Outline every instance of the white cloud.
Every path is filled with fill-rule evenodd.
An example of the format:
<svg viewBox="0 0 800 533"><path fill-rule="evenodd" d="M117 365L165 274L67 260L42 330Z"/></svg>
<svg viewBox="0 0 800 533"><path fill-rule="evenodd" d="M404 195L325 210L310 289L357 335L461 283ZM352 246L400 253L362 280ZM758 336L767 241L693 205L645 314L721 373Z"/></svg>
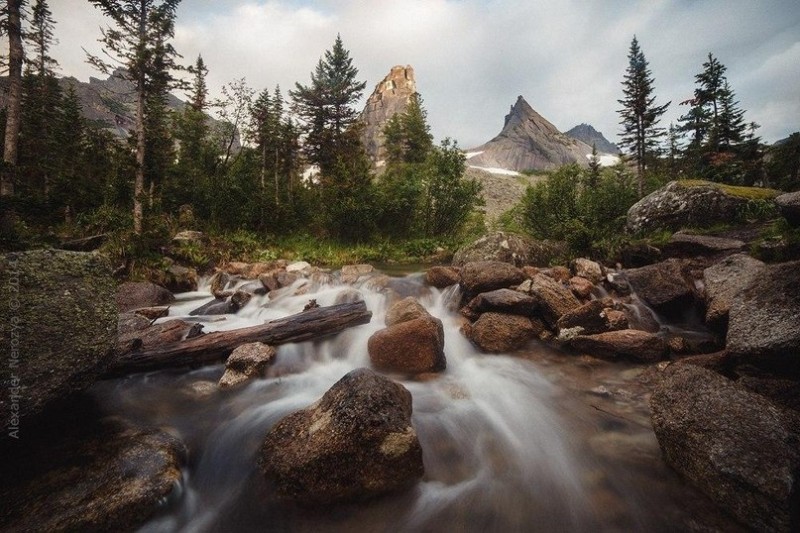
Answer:
<svg viewBox="0 0 800 533"><path fill-rule="evenodd" d="M618 130L617 103L630 39L637 34L655 79L659 102L674 101L664 125L684 112L676 103L692 94L694 77L711 51L728 67L728 77L750 119L761 124L763 137L770 142L800 128L798 43L800 34L800 4L794 0L774 0L765 3L748 0L629 0L625 2L561 0L531 2L527 0L387 0L300 1L184 0L180 6L175 45L189 64L201 52L210 70L209 85L214 92L224 83L245 76L256 89L281 85L285 93L298 81L305 84L317 61L340 32L370 92L394 64L411 64L416 70L418 87L424 98L435 137L452 136L465 148L485 142L501 130L503 118L518 94L523 94L533 107L563 131L583 121L592 124L614 142ZM102 16L87 2L51 0L61 43L55 52L65 72L85 79L90 73L79 47L95 47Z"/></svg>

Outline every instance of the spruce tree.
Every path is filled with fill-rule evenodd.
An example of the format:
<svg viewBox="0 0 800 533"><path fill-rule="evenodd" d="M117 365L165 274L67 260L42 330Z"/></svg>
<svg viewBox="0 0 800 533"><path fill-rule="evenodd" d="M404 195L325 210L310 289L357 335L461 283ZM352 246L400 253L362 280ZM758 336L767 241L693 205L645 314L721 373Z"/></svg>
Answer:
<svg viewBox="0 0 800 533"><path fill-rule="evenodd" d="M143 228L143 202L145 198L145 181L147 142L147 129L146 118L148 98L162 93L166 87L174 87L177 83L171 72L180 68L177 62L178 55L170 41L174 36L174 23L179 0L89 0L112 20L115 26L104 29L100 41L104 47L104 53L115 59L113 63L92 55L88 56L89 62L100 71L109 74L121 63L126 70L115 72L134 84L136 99L135 121L136 141L135 175L133 197L133 214L134 232L141 235Z"/></svg>
<svg viewBox="0 0 800 533"><path fill-rule="evenodd" d="M4 143L3 166L0 176L0 198L8 198L14 195L15 180L17 171L19 134L21 126L22 72L24 55L22 40L22 19L21 12L26 0L7 0L2 26L8 38L9 51L8 64L9 85L7 99Z"/></svg>
<svg viewBox="0 0 800 533"><path fill-rule="evenodd" d="M654 81L646 59L634 35L628 54L629 63L622 83L624 98L618 101L623 107L619 111L622 128L620 147L625 148L637 164L638 194L644 196L644 175L648 159L657 145L658 139L664 135L664 129L658 127L658 122L667 109L671 102L661 105L655 105Z"/></svg>

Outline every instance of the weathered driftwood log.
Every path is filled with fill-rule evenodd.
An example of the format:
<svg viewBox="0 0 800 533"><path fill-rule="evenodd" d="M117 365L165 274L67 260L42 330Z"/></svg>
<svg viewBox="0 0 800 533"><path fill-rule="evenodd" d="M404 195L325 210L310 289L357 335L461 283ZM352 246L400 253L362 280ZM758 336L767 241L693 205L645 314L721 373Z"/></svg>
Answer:
<svg viewBox="0 0 800 533"><path fill-rule="evenodd" d="M314 339L338 333L347 328L368 323L372 315L363 301L323 307L313 308L291 316L271 321L262 325L211 333L197 337L138 351L126 353L110 364L104 377L115 377L138 372L207 364L223 360L239 345L254 342L262 342L269 345L277 345Z"/></svg>

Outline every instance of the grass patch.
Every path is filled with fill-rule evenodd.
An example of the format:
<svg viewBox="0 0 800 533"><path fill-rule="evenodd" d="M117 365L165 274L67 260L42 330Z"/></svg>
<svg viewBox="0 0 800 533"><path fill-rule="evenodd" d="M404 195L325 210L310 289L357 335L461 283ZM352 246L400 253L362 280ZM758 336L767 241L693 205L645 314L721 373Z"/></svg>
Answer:
<svg viewBox="0 0 800 533"><path fill-rule="evenodd" d="M749 200L766 200L773 199L783 193L779 190L757 187L735 186L702 180L692 179L678 180L679 185L687 188L696 187L710 187L718 189L728 195Z"/></svg>

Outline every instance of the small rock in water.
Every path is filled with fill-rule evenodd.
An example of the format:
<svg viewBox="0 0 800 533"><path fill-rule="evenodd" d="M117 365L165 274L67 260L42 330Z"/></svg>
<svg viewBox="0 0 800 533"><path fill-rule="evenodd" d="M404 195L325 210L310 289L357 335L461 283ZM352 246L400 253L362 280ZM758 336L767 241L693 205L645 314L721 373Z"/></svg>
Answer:
<svg viewBox="0 0 800 533"><path fill-rule="evenodd" d="M264 376L268 366L274 359L277 352L274 347L258 342L240 345L231 353L226 362L226 370L218 384L220 389L232 388L251 379Z"/></svg>

